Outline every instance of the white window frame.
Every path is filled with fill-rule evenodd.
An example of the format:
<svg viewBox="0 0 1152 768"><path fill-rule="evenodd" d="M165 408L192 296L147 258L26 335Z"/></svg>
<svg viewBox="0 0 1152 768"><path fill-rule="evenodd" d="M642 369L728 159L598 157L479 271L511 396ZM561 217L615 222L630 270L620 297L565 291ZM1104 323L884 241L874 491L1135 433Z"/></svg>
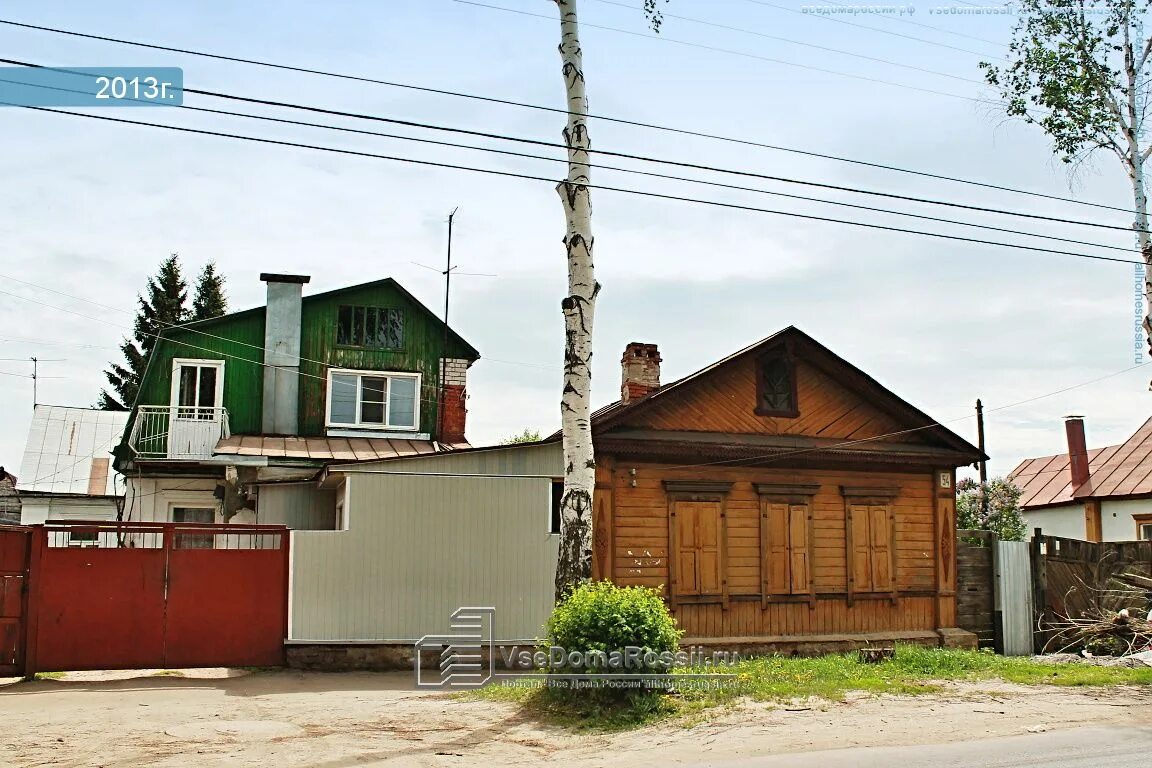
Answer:
<svg viewBox="0 0 1152 768"><path fill-rule="evenodd" d="M213 367L217 369L214 403L216 403L215 408L223 408L224 371L225 361L213 359L174 358L172 362L172 371L170 387L170 400L169 405L174 408L179 408L179 388L180 382L179 371L184 366ZM197 409L203 407L196 405Z"/></svg>
<svg viewBox="0 0 1152 768"><path fill-rule="evenodd" d="M1152 522L1139 522L1137 525L1138 540L1147 541L1152 541ZM1149 535L1146 537L1141 536L1147 527Z"/></svg>
<svg viewBox="0 0 1152 768"><path fill-rule="evenodd" d="M421 374L417 373L335 368L329 368L327 376L325 415L328 429L341 429L418 432L421 418ZM333 380L335 375L381 378L389 379L387 394L384 405L385 419L390 419L390 399L392 390L391 379L411 379L415 381L415 394L413 426L361 421L361 398L362 386L358 380L356 396L355 423L332 422L331 415Z"/></svg>

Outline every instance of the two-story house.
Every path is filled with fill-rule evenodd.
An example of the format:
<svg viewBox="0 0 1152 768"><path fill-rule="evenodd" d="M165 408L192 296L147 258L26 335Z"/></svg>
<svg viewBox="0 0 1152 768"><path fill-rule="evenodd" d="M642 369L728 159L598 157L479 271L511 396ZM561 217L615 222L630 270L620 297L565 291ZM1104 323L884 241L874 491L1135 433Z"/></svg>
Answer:
<svg viewBox="0 0 1152 768"><path fill-rule="evenodd" d="M294 528L327 529L337 527L341 504L335 492L317 489L310 481L329 464L438 452L466 445L466 372L480 354L392 278L304 297L308 276L261 274L267 286L267 306L165 329L157 340L141 382L138 399L115 453L115 468L128 478L124 518L137 521L208 523L280 523Z"/></svg>

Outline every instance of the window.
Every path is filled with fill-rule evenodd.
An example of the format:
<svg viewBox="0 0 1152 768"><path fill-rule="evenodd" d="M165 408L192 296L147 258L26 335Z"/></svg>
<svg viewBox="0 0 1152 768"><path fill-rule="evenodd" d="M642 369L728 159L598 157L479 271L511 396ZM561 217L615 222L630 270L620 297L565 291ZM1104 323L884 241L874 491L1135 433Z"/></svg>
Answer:
<svg viewBox="0 0 1152 768"><path fill-rule="evenodd" d="M1152 541L1152 515L1144 514L1133 516L1136 523L1137 535L1137 540Z"/></svg>
<svg viewBox="0 0 1152 768"><path fill-rule="evenodd" d="M758 400L755 412L759 415L794 417L798 415L796 385L792 358L786 353L777 353L760 358L757 362L757 393Z"/></svg>
<svg viewBox="0 0 1152 768"><path fill-rule="evenodd" d="M68 546L72 547L99 546L98 532L94 530L88 531L70 531L68 534Z"/></svg>
<svg viewBox="0 0 1152 768"><path fill-rule="evenodd" d="M218 410L222 405L223 381L223 361L211 360L175 359L173 365L171 405L178 406L175 416L180 419L218 420Z"/></svg>
<svg viewBox="0 0 1152 768"><path fill-rule="evenodd" d="M756 484L760 496L761 570L761 593L764 600L773 595L813 595L812 560L813 532L812 497L818 489L818 485L796 485Z"/></svg>
<svg viewBox="0 0 1152 768"><path fill-rule="evenodd" d="M894 533L895 525L892 502L899 492L896 488L876 489L843 487L842 492L846 499L846 526L849 540L848 559L849 592L893 592L896 588Z"/></svg>
<svg viewBox="0 0 1152 768"><path fill-rule="evenodd" d="M704 602L727 601L726 559L725 499L732 483L686 481L664 481L669 500L670 552L670 594L673 599Z"/></svg>
<svg viewBox="0 0 1152 768"><path fill-rule="evenodd" d="M337 345L387 349L395 349L403 347L403 312L398 309L343 305L338 308L337 329Z"/></svg>
<svg viewBox="0 0 1152 768"><path fill-rule="evenodd" d="M215 522L216 509L212 507L173 507L171 511L172 522L210 525ZM214 534L188 534L176 533L175 547L181 549L214 549Z"/></svg>
<svg viewBox="0 0 1152 768"><path fill-rule="evenodd" d="M412 430L416 430L419 420L419 401L418 397L420 378L419 374L390 373L333 369L329 372L328 401L328 427L363 428L367 427Z"/></svg>

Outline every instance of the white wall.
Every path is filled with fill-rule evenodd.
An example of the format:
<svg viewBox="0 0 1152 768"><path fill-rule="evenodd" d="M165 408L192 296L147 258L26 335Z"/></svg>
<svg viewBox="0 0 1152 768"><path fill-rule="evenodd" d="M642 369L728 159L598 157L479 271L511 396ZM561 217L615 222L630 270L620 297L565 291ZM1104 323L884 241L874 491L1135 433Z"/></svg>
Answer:
<svg viewBox="0 0 1152 768"><path fill-rule="evenodd" d="M1082 502L1024 512L1023 516L1027 526L1026 536L1030 538L1037 527L1042 528L1045 535L1084 540L1086 536L1084 509Z"/></svg>
<svg viewBox="0 0 1152 768"><path fill-rule="evenodd" d="M1137 530L1133 515L1145 515L1152 514L1152 498L1141 500L1130 500L1104 501L1102 505L1102 532L1104 541L1130 541L1137 540Z"/></svg>
<svg viewBox="0 0 1152 768"><path fill-rule="evenodd" d="M216 522L223 523L220 501L213 496L218 480L211 478L172 477L168 478L129 478L125 501L125 519L130 521L153 522L171 522L170 510L172 506L201 507L212 507L216 509Z"/></svg>

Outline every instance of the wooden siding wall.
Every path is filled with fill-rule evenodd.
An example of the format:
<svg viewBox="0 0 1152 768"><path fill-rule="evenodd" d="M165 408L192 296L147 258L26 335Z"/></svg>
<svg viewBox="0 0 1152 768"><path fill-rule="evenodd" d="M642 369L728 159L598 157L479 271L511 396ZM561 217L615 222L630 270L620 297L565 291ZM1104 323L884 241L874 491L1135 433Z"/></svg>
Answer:
<svg viewBox="0 0 1152 768"><path fill-rule="evenodd" d="M941 557L937 543L938 508L933 471L856 473L839 471L707 467L679 469L662 465L601 461L598 498L609 497L611 517L596 520L603 531L605 519L610 523L611 551L598 559L600 572L609 572L618 584L654 586L667 592L670 553L668 501L664 480L732 482L725 499L727 610L720 604L682 603L676 606L677 617L689 637L732 637L935 630L947 616L938 616L938 570ZM812 576L815 599L776 596L762 601L761 510L755 483L812 484L819 486L812 498ZM894 520L895 596L857 595L849 601L846 505L840 486L898 487L899 493L890 501Z"/></svg>
<svg viewBox="0 0 1152 768"><path fill-rule="evenodd" d="M439 361L443 344L443 325L390 286L375 286L304 298L302 307L301 366L299 426L301 436L319 436L325 433L327 368L331 367L422 373L420 432L435 432ZM232 433L253 434L261 431L265 314L263 308L226 316L193 329L171 330L155 351L140 392L139 404L164 405L170 401L172 359L178 358L225 359L224 405L228 410ZM336 346L337 311L340 305L364 305L404 310L404 348L397 350L381 350ZM450 337L448 357L468 357L464 347Z"/></svg>
<svg viewBox="0 0 1152 768"><path fill-rule="evenodd" d="M290 641L306 642L412 642L427 634L447 633L450 613L461 606L495 606L497 640L522 641L538 638L551 609L558 537L549 535L550 481L542 477L462 477L403 475L352 475L347 478L345 503L348 531L293 531L292 540Z"/></svg>

